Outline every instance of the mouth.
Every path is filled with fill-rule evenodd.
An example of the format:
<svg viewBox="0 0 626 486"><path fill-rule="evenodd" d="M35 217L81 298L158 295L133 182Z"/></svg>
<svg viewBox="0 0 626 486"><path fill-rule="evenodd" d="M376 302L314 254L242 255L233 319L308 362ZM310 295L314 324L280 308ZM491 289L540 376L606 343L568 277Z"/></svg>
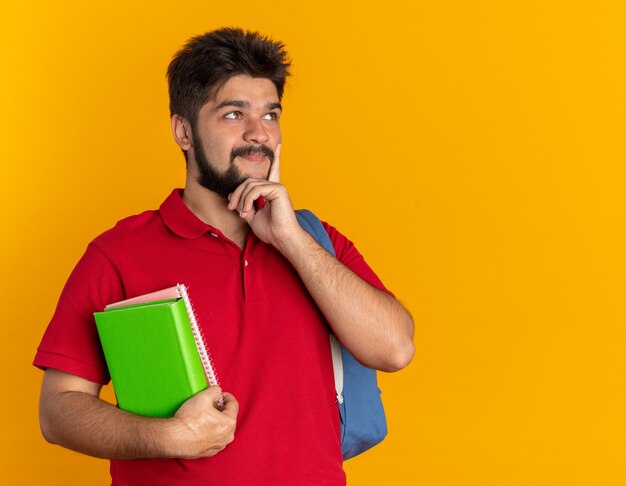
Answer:
<svg viewBox="0 0 626 486"><path fill-rule="evenodd" d="M264 145L259 146L251 146L234 148L231 152L231 164L237 156L249 162L256 163L262 163L266 160L273 163L274 156L274 152L268 147Z"/></svg>
<svg viewBox="0 0 626 486"><path fill-rule="evenodd" d="M265 161L267 159L266 155L257 153L252 153L252 154L237 156L251 162L257 163L261 163Z"/></svg>

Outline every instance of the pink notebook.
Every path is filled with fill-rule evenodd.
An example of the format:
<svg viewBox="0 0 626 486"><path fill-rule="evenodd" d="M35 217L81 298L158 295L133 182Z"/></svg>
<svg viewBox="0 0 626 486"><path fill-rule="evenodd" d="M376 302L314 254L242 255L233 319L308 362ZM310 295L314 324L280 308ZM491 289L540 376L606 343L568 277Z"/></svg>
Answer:
<svg viewBox="0 0 626 486"><path fill-rule="evenodd" d="M208 384L216 387L219 383L202 334L197 321L195 313L188 294L187 287L181 284L175 286L110 304L105 307L105 311L111 309L133 305L172 299L183 299L184 301L196 345Z"/></svg>

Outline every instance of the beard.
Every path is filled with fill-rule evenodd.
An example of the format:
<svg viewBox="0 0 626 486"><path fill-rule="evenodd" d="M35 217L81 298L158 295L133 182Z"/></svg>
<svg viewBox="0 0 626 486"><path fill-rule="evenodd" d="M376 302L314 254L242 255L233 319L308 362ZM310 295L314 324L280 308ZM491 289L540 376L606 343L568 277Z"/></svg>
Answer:
<svg viewBox="0 0 626 486"><path fill-rule="evenodd" d="M215 167L207 158L200 138L194 132L192 136L194 157L198 167L199 173L197 179L198 183L207 189L225 198L247 179L234 164L234 161L237 156L244 156L254 154L263 154L268 158L271 164L274 160L274 152L268 147L264 145L256 146L252 146L236 147L231 150L229 167L225 172L221 173L217 171Z"/></svg>

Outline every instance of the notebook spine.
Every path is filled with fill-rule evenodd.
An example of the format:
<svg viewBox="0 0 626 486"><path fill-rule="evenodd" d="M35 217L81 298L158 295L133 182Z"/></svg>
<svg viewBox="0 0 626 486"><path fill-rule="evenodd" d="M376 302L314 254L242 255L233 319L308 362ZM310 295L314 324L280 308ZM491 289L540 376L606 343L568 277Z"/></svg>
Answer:
<svg viewBox="0 0 626 486"><path fill-rule="evenodd" d="M210 355L207 349L202 332L198 324L195 312L192 305L188 294L188 290L186 286L178 283L177 288L184 302L189 318L194 338L207 381L210 386L218 386L219 384Z"/></svg>

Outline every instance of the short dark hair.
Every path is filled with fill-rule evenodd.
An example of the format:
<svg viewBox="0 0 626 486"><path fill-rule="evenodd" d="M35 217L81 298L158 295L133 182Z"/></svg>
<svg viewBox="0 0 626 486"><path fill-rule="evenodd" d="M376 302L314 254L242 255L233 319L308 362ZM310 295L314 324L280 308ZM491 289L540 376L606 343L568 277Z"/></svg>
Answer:
<svg viewBox="0 0 626 486"><path fill-rule="evenodd" d="M290 61L282 43L273 40L256 32L247 31L237 28L221 28L192 38L179 50L170 63L167 72L170 102L170 115L179 114L195 125L199 110L233 76L244 74L258 78L266 78L273 82L280 100L283 95L286 79L289 74Z"/></svg>

